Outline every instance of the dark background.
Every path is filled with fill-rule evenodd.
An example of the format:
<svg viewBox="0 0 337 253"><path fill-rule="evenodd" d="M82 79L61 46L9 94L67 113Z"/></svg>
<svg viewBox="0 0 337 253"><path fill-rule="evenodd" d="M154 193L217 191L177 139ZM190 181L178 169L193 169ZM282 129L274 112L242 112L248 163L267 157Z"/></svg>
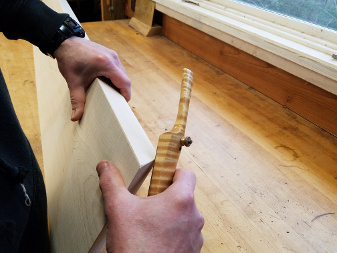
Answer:
<svg viewBox="0 0 337 253"><path fill-rule="evenodd" d="M68 2L77 17L81 23L86 22L101 21L101 17L100 0L68 0Z"/></svg>

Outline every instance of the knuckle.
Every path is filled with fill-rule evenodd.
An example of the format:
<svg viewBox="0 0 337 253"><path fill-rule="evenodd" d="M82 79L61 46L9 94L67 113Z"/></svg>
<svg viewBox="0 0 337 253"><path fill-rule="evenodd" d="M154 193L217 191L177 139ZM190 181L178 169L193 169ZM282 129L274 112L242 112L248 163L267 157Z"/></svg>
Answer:
<svg viewBox="0 0 337 253"><path fill-rule="evenodd" d="M112 50L111 50L110 54L112 59L115 60L119 60L118 53Z"/></svg>
<svg viewBox="0 0 337 253"><path fill-rule="evenodd" d="M119 61L119 59L118 55L115 51L111 50L107 53L101 54L97 55L97 56L100 60L101 61L105 63L110 62L115 62Z"/></svg>
<svg viewBox="0 0 337 253"><path fill-rule="evenodd" d="M176 204L182 209L189 209L196 204L195 203L193 192L185 192L181 194L176 196Z"/></svg>
<svg viewBox="0 0 337 253"><path fill-rule="evenodd" d="M104 64L108 64L112 61L111 60L108 56L109 55L102 55L101 58L102 63Z"/></svg>
<svg viewBox="0 0 337 253"><path fill-rule="evenodd" d="M103 65L109 64L110 60L109 56L106 54L97 54L96 57L96 61L98 65L102 64Z"/></svg>
<svg viewBox="0 0 337 253"><path fill-rule="evenodd" d="M109 53L101 54L97 54L96 57L96 62L97 66L104 66L103 70L100 71L106 72L108 69L109 71L112 69L116 71L117 70L120 68L120 64L121 64L117 53L111 50L111 52Z"/></svg>

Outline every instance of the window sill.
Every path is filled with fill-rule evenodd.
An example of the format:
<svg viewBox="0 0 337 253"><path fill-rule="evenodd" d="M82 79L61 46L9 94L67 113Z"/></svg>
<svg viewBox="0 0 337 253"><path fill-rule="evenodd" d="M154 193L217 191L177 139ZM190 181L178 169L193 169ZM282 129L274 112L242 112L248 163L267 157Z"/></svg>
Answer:
<svg viewBox="0 0 337 253"><path fill-rule="evenodd" d="M234 9L209 3L208 1L201 1L199 6L177 0L154 0L156 3L156 9L161 12L238 48L311 83L334 94L337 94L337 60L332 58L332 55L337 53L337 45L336 41L328 41L322 37L333 38L337 37L334 31L320 29L316 26L297 21L290 19L288 21L298 23L302 29L304 25L308 31L311 26L311 31L315 35L310 35L285 26L276 24L275 22L260 18L249 13L244 13ZM260 17L263 12L269 15L280 16L260 10L257 13ZM280 19L287 19L284 16ZM253 7L248 8L250 11Z"/></svg>

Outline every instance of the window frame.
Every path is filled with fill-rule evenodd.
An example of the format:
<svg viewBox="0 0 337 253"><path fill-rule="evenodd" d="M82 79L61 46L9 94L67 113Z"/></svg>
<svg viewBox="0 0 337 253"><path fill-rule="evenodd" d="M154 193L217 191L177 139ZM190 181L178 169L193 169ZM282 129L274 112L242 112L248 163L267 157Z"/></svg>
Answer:
<svg viewBox="0 0 337 253"><path fill-rule="evenodd" d="M239 2L240 0L235 1L231 0L205 0L207 1L200 0L204 2L209 2L209 4L214 4L216 5L234 9L254 16L258 16L263 17L266 21L273 22L276 24L289 28L295 31L299 31L304 33L304 34L319 38L337 44L337 35L336 31L326 28L292 17L277 13L272 11L268 11L254 6L247 3Z"/></svg>
<svg viewBox="0 0 337 253"><path fill-rule="evenodd" d="M230 0L213 0L209 1L199 0L186 1L176 0L154 0L156 3L156 9L191 26L234 46L291 73L332 93L337 94L337 60L332 57L333 54L337 54L337 32L309 23L274 13L246 4Z"/></svg>

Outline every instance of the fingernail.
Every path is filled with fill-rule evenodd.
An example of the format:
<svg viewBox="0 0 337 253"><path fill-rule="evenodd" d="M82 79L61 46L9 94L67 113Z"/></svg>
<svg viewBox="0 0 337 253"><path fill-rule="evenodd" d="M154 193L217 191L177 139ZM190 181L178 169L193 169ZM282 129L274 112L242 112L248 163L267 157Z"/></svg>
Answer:
<svg viewBox="0 0 337 253"><path fill-rule="evenodd" d="M97 165L97 169L98 175L99 177L105 169L109 167L109 165L107 161L103 161L105 162L101 162Z"/></svg>
<svg viewBox="0 0 337 253"><path fill-rule="evenodd" d="M72 114L71 117L74 118L76 114L77 109L76 108L72 110Z"/></svg>

